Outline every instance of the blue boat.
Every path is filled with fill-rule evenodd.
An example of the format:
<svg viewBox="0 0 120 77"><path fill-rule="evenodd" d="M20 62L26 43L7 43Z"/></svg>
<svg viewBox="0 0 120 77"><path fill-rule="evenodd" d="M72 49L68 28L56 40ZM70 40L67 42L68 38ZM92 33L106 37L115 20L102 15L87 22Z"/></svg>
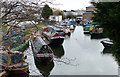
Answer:
<svg viewBox="0 0 120 77"><path fill-rule="evenodd" d="M22 74L29 74L29 64L25 61L25 57L23 53L29 46L29 42L30 41L26 40L23 39L24 35L24 34L18 31L16 30L18 29L13 28L13 30L8 33L9 34L3 36L2 39L2 43L0 47L0 56L1 56L0 58L1 62L0 60L0 65L2 68L0 69L0 73L1 72L5 71L11 75L11 74L15 75Z"/></svg>
<svg viewBox="0 0 120 77"><path fill-rule="evenodd" d="M11 74L23 74L28 73L29 75L29 65L26 61L25 63L25 58L23 53L18 51L10 50L2 50L1 48L0 53L0 57L1 55L0 60L1 60L0 63L0 67L3 67L0 69L0 73L1 72L5 71Z"/></svg>
<svg viewBox="0 0 120 77"><path fill-rule="evenodd" d="M75 23L73 22L68 22L69 25L75 25Z"/></svg>
<svg viewBox="0 0 120 77"><path fill-rule="evenodd" d="M92 26L92 24L85 24L84 26L86 27L87 26Z"/></svg>
<svg viewBox="0 0 120 77"><path fill-rule="evenodd" d="M65 32L63 31L63 27L59 26L52 26L50 27L54 29L52 30L56 30L55 31L60 33L61 35L65 36Z"/></svg>

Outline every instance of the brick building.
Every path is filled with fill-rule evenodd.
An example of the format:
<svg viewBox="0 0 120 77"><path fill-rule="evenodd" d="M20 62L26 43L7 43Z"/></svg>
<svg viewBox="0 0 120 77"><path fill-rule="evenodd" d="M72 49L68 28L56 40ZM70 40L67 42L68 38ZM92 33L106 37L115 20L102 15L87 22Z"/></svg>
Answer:
<svg viewBox="0 0 120 77"><path fill-rule="evenodd" d="M86 11L83 15L83 19L92 20L90 19L94 16L93 13L95 13L96 8L95 7L91 5L91 6L86 7Z"/></svg>

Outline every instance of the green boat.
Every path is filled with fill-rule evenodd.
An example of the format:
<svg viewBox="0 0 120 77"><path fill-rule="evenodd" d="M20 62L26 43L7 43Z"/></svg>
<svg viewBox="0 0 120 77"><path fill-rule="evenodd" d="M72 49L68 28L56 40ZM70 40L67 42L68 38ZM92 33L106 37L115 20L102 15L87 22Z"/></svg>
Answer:
<svg viewBox="0 0 120 77"><path fill-rule="evenodd" d="M83 26L84 35L85 34L90 34L90 33L94 28L95 27L91 24L87 24Z"/></svg>
<svg viewBox="0 0 120 77"><path fill-rule="evenodd" d="M23 39L25 35L23 32L19 32L19 30L15 30L15 27L13 30L9 31L9 33L4 35L2 38L2 40L0 48L0 57L1 55L0 60L1 60L0 63L0 67L3 67L1 68L0 69L0 74L5 71L5 72L9 74L8 77L10 74L10 77L14 77L15 76L13 75L27 74L28 76L29 72L29 65L25 60L25 55L23 53L29 46L29 42L30 41L26 40ZM13 76L11 76L12 74ZM21 77L23 77L22 75Z"/></svg>

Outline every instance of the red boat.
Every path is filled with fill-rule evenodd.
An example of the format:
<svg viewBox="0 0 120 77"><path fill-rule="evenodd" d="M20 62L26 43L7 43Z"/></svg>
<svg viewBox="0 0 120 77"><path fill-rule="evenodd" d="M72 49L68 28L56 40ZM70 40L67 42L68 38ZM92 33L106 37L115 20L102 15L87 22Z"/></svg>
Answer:
<svg viewBox="0 0 120 77"><path fill-rule="evenodd" d="M42 31L42 35L49 41L51 45L61 45L63 42L65 37L61 34L55 30L54 30L53 26L46 26L48 27L44 27Z"/></svg>

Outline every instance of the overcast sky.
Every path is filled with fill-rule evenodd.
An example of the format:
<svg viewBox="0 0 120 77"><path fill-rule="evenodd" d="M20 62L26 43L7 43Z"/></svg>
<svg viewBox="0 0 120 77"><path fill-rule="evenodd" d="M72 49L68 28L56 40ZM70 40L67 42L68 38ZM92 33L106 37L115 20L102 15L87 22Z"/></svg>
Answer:
<svg viewBox="0 0 120 77"><path fill-rule="evenodd" d="M85 7L92 5L90 3L91 0L55 0L55 3L62 4L60 5L55 6L55 7L60 9L63 10L72 10L85 9Z"/></svg>
<svg viewBox="0 0 120 77"><path fill-rule="evenodd" d="M51 7L56 8L61 10L78 10L78 9L81 10L81 9L85 9L85 7L90 6L91 5L90 2L91 0L47 0L47 1L53 1L54 4L60 4L60 5L55 5ZM38 1L46 1L46 0L29 0L29 1L38 2ZM19 0L19 1L22 1L22 0ZM24 2L25 0L23 0ZM13 0L12 0L13 1ZM27 1L28 1L28 0Z"/></svg>

